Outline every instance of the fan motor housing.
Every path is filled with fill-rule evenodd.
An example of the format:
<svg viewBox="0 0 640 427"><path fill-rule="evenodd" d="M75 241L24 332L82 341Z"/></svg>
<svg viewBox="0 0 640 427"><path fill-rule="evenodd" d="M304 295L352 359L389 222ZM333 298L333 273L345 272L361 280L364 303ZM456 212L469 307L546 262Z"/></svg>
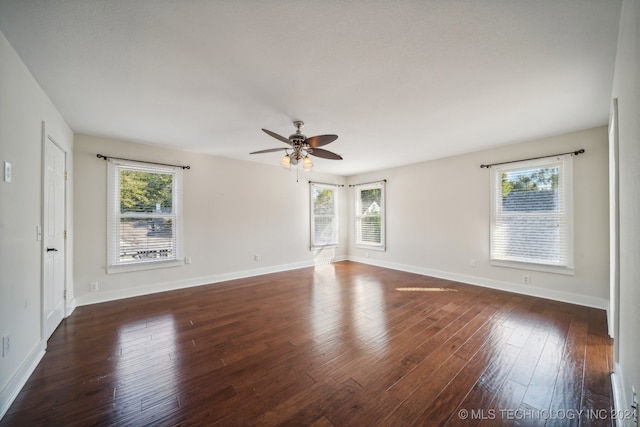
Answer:
<svg viewBox="0 0 640 427"><path fill-rule="evenodd" d="M293 145L301 145L305 142L307 138L304 135L295 133L295 134L290 135L289 138Z"/></svg>

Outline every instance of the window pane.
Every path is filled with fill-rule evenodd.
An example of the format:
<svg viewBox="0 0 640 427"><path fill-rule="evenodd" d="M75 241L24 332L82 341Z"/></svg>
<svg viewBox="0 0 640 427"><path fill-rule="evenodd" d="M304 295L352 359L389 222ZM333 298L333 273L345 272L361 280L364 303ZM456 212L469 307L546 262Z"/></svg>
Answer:
<svg viewBox="0 0 640 427"><path fill-rule="evenodd" d="M336 190L332 187L329 188L325 186L312 183L310 187L311 191L311 248L338 244L338 230L337 209Z"/></svg>
<svg viewBox="0 0 640 427"><path fill-rule="evenodd" d="M495 223L497 236L494 240L494 249L497 254L501 254L500 258L516 261L550 264L559 264L564 260L562 255L565 249L564 242L563 229L556 215L515 216L511 215L498 216Z"/></svg>
<svg viewBox="0 0 640 427"><path fill-rule="evenodd" d="M336 228L334 225L334 217L328 216L316 216L314 223L314 241L315 245L325 245L335 243L337 239L335 233Z"/></svg>
<svg viewBox="0 0 640 427"><path fill-rule="evenodd" d="M161 218L155 217L153 218L120 218L120 223L119 262L138 262L143 260L164 259L170 259L175 258L174 248L175 242L175 231L173 218Z"/></svg>
<svg viewBox="0 0 640 427"><path fill-rule="evenodd" d="M384 233L384 182L378 182L368 186L358 187L356 191L356 199L355 203L356 219L355 223L356 231L356 244L373 247L377 249L384 249L385 238Z"/></svg>
<svg viewBox="0 0 640 427"><path fill-rule="evenodd" d="M507 212L527 212L558 211L558 197L559 167L552 167L550 168L539 168L508 172L502 173L502 188L503 210Z"/></svg>
<svg viewBox="0 0 640 427"><path fill-rule="evenodd" d="M493 181L492 231L491 238L491 259L500 260L568 267L572 265L570 234L570 222L567 192L571 191L570 182L571 176L565 172L570 166L571 157L563 159L557 159L549 161L533 161L527 166L516 168L498 168L492 173Z"/></svg>
<svg viewBox="0 0 640 427"><path fill-rule="evenodd" d="M378 216L374 217L365 217L361 218L361 233L360 237L362 242L371 243L381 243L381 218Z"/></svg>
<svg viewBox="0 0 640 427"><path fill-rule="evenodd" d="M334 209L333 190L329 189L325 189L321 190L317 189L314 189L313 192L314 201L313 206L315 215L319 215L334 214Z"/></svg>
<svg viewBox="0 0 640 427"><path fill-rule="evenodd" d="M120 171L120 213L172 213L172 201L173 175L169 174L145 172L125 169Z"/></svg>
<svg viewBox="0 0 640 427"><path fill-rule="evenodd" d="M360 192L360 215L375 214L380 214L381 210L381 188L374 188L372 189L362 189Z"/></svg>

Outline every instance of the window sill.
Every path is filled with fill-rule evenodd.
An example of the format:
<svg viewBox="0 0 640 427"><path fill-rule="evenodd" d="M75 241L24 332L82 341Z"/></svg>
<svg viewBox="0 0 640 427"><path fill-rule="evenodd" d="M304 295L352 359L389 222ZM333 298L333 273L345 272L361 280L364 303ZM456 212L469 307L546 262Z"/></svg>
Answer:
<svg viewBox="0 0 640 427"><path fill-rule="evenodd" d="M380 252L386 251L386 246L382 245L370 245L360 244L356 244L355 247L361 249L369 250L382 251Z"/></svg>
<svg viewBox="0 0 640 427"><path fill-rule="evenodd" d="M514 261L494 260L490 260L490 264L494 266L511 268L544 272L557 274L568 275L575 275L574 269L572 268L557 266L538 264L519 262Z"/></svg>
<svg viewBox="0 0 640 427"><path fill-rule="evenodd" d="M340 245L336 243L337 244L330 244L324 245L312 246L310 247L310 251L314 251L328 249L334 249L338 247Z"/></svg>
<svg viewBox="0 0 640 427"><path fill-rule="evenodd" d="M112 274L128 272L147 270L158 269L162 268L175 267L183 265L183 260L171 260L169 261L152 261L141 263L127 264L111 266L107 266L107 274Z"/></svg>

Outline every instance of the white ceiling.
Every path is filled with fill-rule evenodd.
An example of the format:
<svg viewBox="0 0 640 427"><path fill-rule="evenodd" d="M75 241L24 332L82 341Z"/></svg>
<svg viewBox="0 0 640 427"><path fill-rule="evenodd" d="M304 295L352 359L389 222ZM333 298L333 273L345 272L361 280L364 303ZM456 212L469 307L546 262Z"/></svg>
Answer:
<svg viewBox="0 0 640 427"><path fill-rule="evenodd" d="M334 133L340 138L325 148L343 155L344 161L314 159L315 171L348 175L428 160L607 124L621 0L268 0L0 0L0 28L74 131L277 165L283 153L248 155L252 151L285 146L259 130L263 127L285 136L294 132L293 119L305 120L304 135Z"/></svg>

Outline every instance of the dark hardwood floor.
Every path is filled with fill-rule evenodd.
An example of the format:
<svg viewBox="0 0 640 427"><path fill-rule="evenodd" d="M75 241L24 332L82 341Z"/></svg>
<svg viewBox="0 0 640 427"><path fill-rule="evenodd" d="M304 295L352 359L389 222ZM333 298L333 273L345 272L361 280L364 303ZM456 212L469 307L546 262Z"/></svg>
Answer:
<svg viewBox="0 0 640 427"><path fill-rule="evenodd" d="M612 403L610 380L612 344L607 334L605 311L349 262L333 264L81 307L60 325L49 341L46 355L2 420L1 426L72 425L289 425L296 426L513 425L552 426L613 425L609 416Z"/></svg>

